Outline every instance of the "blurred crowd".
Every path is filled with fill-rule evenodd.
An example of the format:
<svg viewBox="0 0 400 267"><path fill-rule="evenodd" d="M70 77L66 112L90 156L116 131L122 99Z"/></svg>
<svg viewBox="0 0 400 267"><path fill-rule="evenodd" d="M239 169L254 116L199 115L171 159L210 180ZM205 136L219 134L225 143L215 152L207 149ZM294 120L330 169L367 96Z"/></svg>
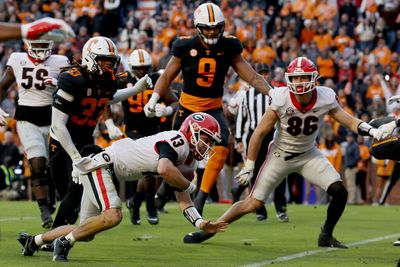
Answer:
<svg viewBox="0 0 400 267"><path fill-rule="evenodd" d="M233 1L214 1L221 6L226 18L225 35L233 35L240 39L244 47L243 56L254 66L258 63L265 63L271 66L273 77L272 86L281 86L285 84L284 75L286 65L297 56L306 56L319 67L319 83L332 88L336 91L340 105L347 111L365 121L386 116L400 116L400 104L396 103L389 105L386 101L393 95L400 94L400 70L399 66L400 40L400 0L239 0ZM194 35L193 12L203 1L161 0L153 2L154 8L143 6L140 0L104 0L23 0L17 1L5 0L0 2L0 21L26 23L47 16L63 19L74 28L77 37L64 43L55 45L53 53L64 55L73 60L79 60L82 47L89 38L100 35L110 37L117 44L121 57L121 70L128 70L127 60L133 49L146 49L152 57L155 72L164 69L170 57L171 44L178 36ZM352 136L342 127L327 118L324 122L319 141L321 148L347 180L355 175L356 181L347 185L353 187L355 198L349 200L349 204L378 203L383 187L393 168L393 162L372 160L367 149L373 141L369 138ZM289 198L301 194L300 200L292 201L308 203L323 202L319 190L315 190L315 199L309 200L311 186L299 181L289 186ZM227 105L239 90L246 90L247 85L231 71L226 78L224 99ZM5 70L8 57L12 52L24 50L23 41L11 41L0 44L0 74ZM17 92L14 86L8 90L8 98L1 103L1 108L14 115ZM219 199L229 198L229 190L232 179L230 175L219 182ZM222 176L234 173L228 169L237 167L237 162L231 157ZM116 106L114 110L117 124L122 115L120 107ZM172 86L178 90L182 87L182 81L178 77ZM359 158L350 158L350 149L358 149ZM100 138L107 139L106 135L99 134ZM352 141L358 145L351 147Z"/></svg>

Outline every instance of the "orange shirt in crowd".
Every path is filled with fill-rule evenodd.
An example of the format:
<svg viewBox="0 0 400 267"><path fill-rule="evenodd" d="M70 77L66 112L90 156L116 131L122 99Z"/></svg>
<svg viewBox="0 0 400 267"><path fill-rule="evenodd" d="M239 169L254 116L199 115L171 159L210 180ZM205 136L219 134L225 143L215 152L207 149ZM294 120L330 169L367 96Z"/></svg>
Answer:
<svg viewBox="0 0 400 267"><path fill-rule="evenodd" d="M318 20L318 21L323 23L326 22L330 21L336 16L337 12L337 11L336 7L327 3L327 1L322 0L320 4L318 4L314 11L314 15Z"/></svg>
<svg viewBox="0 0 400 267"><path fill-rule="evenodd" d="M382 48L377 47L373 50L373 54L374 54L378 61L381 65L385 66L389 64L391 59L391 51L388 47L384 46L385 47L380 47Z"/></svg>
<svg viewBox="0 0 400 267"><path fill-rule="evenodd" d="M318 34L314 35L313 40L314 41L316 42L317 46L317 48L321 51L325 50L330 48L332 44L332 36L328 33L321 35Z"/></svg>
<svg viewBox="0 0 400 267"><path fill-rule="evenodd" d="M382 98L380 99L385 99L383 90L380 84L372 84L367 88L366 98L372 100L375 95L378 95Z"/></svg>
<svg viewBox="0 0 400 267"><path fill-rule="evenodd" d="M339 144L335 143L331 149L326 148L325 144L321 144L320 147L320 149L322 153L330 162L334 167L336 171L340 172L342 168L342 157L341 148Z"/></svg>
<svg viewBox="0 0 400 267"><path fill-rule="evenodd" d="M269 46L265 46L263 47L259 47L255 48L252 54L252 61L256 63L266 63L266 64L271 66L276 57L277 56L275 51L270 47Z"/></svg>
<svg viewBox="0 0 400 267"><path fill-rule="evenodd" d="M351 41L351 39L348 35L342 36L339 35L334 38L334 43L337 48L338 51L342 53L343 52L345 48L349 46Z"/></svg>
<svg viewBox="0 0 400 267"><path fill-rule="evenodd" d="M319 75L325 78L331 78L335 76L335 69L334 60L331 58L323 58L320 56L318 56L316 62L317 65L319 70Z"/></svg>
<svg viewBox="0 0 400 267"><path fill-rule="evenodd" d="M308 29L307 28L303 28L301 31L300 38L300 43L303 44L308 44L312 41L314 36L315 36L316 31L312 28Z"/></svg>

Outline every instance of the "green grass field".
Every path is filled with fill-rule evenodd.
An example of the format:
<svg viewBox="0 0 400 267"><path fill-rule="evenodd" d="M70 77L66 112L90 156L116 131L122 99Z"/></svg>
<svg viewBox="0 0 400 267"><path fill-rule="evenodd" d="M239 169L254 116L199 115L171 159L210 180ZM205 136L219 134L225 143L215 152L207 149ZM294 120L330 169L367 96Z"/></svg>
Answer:
<svg viewBox="0 0 400 267"><path fill-rule="evenodd" d="M288 211L290 222L281 224L276 221L273 207L269 206L269 219L265 222L256 222L254 214L250 214L231 225L227 231L218 235L202 244L184 244L182 240L186 233L195 230L185 219L174 202L167 205L168 214L160 214L160 225L154 226L147 224L144 210L142 210L142 226L134 226L130 223L128 210L124 207L124 218L120 225L109 231L100 234L91 242L76 243L69 255L69 262L65 264L52 262L52 254L48 252L38 252L32 257L24 257L21 253L21 248L16 239L18 232L25 231L31 233L38 233L42 232L36 202L0 202L0 266L54 266L58 265L79 266L245 266L303 266L307 267L311 266L395 266L400 256L400 247L393 247L391 243L400 236L400 206L375 207L367 206L348 206L334 233L337 238L351 247L346 250L329 249L317 247L316 242L321 226L325 218L326 206L312 206L290 205ZM230 206L225 204L208 204L205 210L205 217L215 219Z"/></svg>

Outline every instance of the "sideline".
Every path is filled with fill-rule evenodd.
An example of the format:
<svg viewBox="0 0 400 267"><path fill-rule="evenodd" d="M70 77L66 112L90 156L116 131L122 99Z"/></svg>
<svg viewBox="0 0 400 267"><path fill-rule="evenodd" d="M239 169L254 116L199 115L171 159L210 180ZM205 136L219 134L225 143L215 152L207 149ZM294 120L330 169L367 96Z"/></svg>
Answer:
<svg viewBox="0 0 400 267"><path fill-rule="evenodd" d="M313 250L309 250L302 252L294 254L278 257L274 259L270 260L267 260L259 262L238 266L241 267L259 267L289 261L295 259L304 257L321 253L323 253L335 250L339 250L339 248L321 248L319 249ZM348 243L346 244L349 248L352 247L358 246L381 241L389 239L397 238L400 236L400 232L395 234L386 235L384 236L370 239L358 241L353 243Z"/></svg>

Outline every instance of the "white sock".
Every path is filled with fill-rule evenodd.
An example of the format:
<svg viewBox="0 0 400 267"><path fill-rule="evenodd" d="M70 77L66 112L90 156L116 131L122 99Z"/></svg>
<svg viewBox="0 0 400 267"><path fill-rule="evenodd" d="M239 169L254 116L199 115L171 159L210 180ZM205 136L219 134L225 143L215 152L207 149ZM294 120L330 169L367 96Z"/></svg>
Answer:
<svg viewBox="0 0 400 267"><path fill-rule="evenodd" d="M69 234L64 237L70 242L71 246L72 245L76 242L76 240L72 234L73 233L69 233Z"/></svg>
<svg viewBox="0 0 400 267"><path fill-rule="evenodd" d="M44 245L43 238L42 239L42 234L38 234L40 235L37 235L34 237L34 241L36 245L40 246Z"/></svg>

